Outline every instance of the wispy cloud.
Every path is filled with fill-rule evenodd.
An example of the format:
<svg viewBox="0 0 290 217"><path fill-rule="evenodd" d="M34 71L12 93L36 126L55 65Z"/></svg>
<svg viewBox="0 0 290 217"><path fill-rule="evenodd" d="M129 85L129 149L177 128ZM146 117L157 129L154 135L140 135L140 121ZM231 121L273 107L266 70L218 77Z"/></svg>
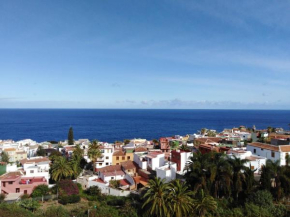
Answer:
<svg viewBox="0 0 290 217"><path fill-rule="evenodd" d="M271 102L267 101L257 102L253 101L253 102L232 101L230 100L226 101L222 101L200 100L201 101L193 100L184 100L176 98L175 99L167 100L146 100L134 101L137 107L154 108L174 108L197 109L256 109L285 108L290 108L290 103L286 104L282 104L280 100L276 100ZM118 102L124 105L124 106L129 103L129 100L125 100L124 101L120 101Z"/></svg>
<svg viewBox="0 0 290 217"><path fill-rule="evenodd" d="M112 83L112 85L110 86L115 87L120 87L122 86L118 83Z"/></svg>

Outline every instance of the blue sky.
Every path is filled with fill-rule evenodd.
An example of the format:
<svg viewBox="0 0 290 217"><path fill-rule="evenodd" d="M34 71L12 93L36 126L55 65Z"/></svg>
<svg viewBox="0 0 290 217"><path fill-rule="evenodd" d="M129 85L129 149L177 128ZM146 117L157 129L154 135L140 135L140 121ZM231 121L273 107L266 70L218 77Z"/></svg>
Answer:
<svg viewBox="0 0 290 217"><path fill-rule="evenodd" d="M40 1L0 1L0 79L1 83L0 100L0 108L159 108L258 109L290 109L290 2L285 0L277 1L213 1L209 0L199 1L158 0L136 1L118 0L64 1L60 0Z"/></svg>

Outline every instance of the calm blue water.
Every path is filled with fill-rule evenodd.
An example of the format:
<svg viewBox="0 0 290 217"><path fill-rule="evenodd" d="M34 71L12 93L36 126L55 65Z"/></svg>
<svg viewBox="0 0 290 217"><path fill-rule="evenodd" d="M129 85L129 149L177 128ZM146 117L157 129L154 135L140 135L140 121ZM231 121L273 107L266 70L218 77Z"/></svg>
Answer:
<svg viewBox="0 0 290 217"><path fill-rule="evenodd" d="M219 132L225 128L237 127L241 125L251 127L255 124L257 128L265 128L269 126L287 129L290 122L290 111L262 110L140 110L118 109L114 110L106 109L0 109L0 139L9 139L18 140L30 138L39 142L50 140L66 140L69 127L72 126L74 130L75 139L84 138L93 139L97 139L101 141L113 142L119 140L134 138L144 138L149 139L158 138L162 136L182 135L194 133L202 128L217 129Z"/></svg>

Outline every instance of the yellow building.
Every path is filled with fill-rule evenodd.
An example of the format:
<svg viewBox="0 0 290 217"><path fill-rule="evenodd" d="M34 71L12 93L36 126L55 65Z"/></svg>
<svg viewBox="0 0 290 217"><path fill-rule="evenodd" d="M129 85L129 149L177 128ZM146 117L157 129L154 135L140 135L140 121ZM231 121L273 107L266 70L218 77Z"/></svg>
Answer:
<svg viewBox="0 0 290 217"><path fill-rule="evenodd" d="M14 148L5 148L3 151L7 153L9 157L9 162L15 162L16 160L15 159L16 153L16 149Z"/></svg>
<svg viewBox="0 0 290 217"><path fill-rule="evenodd" d="M133 161L133 150L132 152L130 151L124 152L120 150L121 151L117 151L113 153L112 160L112 165L121 165L121 163L130 160L128 161Z"/></svg>
<svg viewBox="0 0 290 217"><path fill-rule="evenodd" d="M27 153L25 151L19 150L21 151L16 151L15 156L15 161L19 161L25 159L27 159Z"/></svg>
<svg viewBox="0 0 290 217"><path fill-rule="evenodd" d="M2 151L4 151L8 154L9 158L9 162L14 162L22 160L27 158L27 154L26 152L22 150L18 150L14 148L7 148Z"/></svg>

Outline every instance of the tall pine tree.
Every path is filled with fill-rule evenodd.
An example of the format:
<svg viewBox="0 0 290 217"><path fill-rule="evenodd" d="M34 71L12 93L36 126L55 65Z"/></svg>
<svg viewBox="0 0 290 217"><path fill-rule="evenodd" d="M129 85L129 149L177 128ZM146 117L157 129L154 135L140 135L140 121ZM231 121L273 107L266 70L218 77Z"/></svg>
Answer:
<svg viewBox="0 0 290 217"><path fill-rule="evenodd" d="M68 143L69 145L73 145L74 144L74 140L73 129L71 126L68 133Z"/></svg>

